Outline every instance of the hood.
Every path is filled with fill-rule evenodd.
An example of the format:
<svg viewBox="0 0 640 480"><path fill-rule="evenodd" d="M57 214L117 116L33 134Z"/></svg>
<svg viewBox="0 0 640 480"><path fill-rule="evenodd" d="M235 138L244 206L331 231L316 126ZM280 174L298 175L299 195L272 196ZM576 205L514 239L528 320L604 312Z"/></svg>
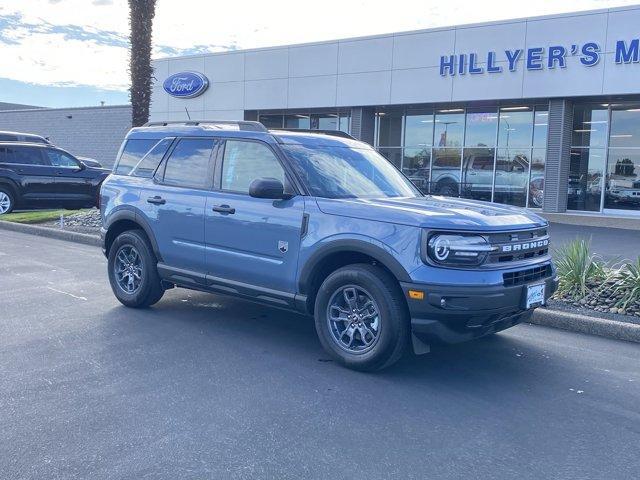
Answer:
<svg viewBox="0 0 640 480"><path fill-rule="evenodd" d="M531 228L547 225L547 220L523 208L480 201L434 196L427 197L368 199L334 199L316 198L318 206L323 213L426 228L479 231L506 230Z"/></svg>

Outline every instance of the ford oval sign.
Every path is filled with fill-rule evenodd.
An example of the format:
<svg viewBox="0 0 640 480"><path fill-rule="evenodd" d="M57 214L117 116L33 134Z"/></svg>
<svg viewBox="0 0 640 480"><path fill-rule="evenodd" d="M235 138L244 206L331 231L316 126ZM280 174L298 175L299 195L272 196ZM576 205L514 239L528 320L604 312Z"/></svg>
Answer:
<svg viewBox="0 0 640 480"><path fill-rule="evenodd" d="M208 80L204 75L197 72L186 71L174 74L170 76L164 81L163 86L164 90L171 96L179 98L191 98L199 96L207 89L209 84Z"/></svg>

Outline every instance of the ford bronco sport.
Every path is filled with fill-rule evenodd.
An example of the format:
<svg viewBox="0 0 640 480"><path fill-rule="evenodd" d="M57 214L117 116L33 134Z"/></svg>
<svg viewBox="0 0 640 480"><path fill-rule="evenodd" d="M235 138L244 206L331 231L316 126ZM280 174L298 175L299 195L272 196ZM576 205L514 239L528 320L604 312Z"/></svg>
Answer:
<svg viewBox="0 0 640 480"><path fill-rule="evenodd" d="M178 287L232 295L314 316L319 341L333 358L352 369L373 370L391 365L412 345L417 354L427 352L432 341L459 342L500 331L528 319L534 308L544 303L558 285L550 254L547 222L535 214L510 206L424 195L390 163L368 145L339 132L316 133L268 130L258 122L208 122L153 123L131 130L123 144L113 174L106 179L101 190L102 235L111 286L117 299L128 307L147 307L159 301L167 288Z"/></svg>

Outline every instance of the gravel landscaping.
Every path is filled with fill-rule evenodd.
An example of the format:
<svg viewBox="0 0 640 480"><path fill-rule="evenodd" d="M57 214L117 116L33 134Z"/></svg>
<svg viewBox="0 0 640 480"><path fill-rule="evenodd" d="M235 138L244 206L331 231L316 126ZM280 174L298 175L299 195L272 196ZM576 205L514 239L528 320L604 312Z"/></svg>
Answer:
<svg viewBox="0 0 640 480"><path fill-rule="evenodd" d="M79 212L75 211L68 211L68 214L63 214L63 226L61 226L60 220L44 222L39 224L40 225L46 227L66 230L81 233L98 235L102 224L99 210L95 208L88 210L84 210Z"/></svg>

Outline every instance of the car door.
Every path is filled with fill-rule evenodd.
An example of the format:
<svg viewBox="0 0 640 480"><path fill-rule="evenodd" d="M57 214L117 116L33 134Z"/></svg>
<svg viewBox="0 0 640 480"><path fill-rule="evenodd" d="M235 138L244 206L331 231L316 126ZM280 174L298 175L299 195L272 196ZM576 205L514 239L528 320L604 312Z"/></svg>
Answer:
<svg viewBox="0 0 640 480"><path fill-rule="evenodd" d="M23 200L30 201L57 200L58 196L55 187L56 169L50 165L48 158L43 153L43 149L38 147L23 146L6 146L6 155L13 164L13 168L20 178Z"/></svg>
<svg viewBox="0 0 640 480"><path fill-rule="evenodd" d="M95 192L92 182L93 175L77 160L67 153L57 149L48 148L43 150L51 165L55 168L56 174L56 184L55 189L61 200L72 202L91 202L95 197Z"/></svg>
<svg viewBox="0 0 640 480"><path fill-rule="evenodd" d="M140 202L144 215L154 234L164 265L175 272L180 270L187 276L194 274L204 278L205 270L204 229L204 213L207 191L211 188L213 180L213 163L212 154L218 142L211 138L182 138L175 143L173 148L159 167L154 178L141 181Z"/></svg>
<svg viewBox="0 0 640 480"><path fill-rule="evenodd" d="M304 200L302 196L276 200L249 197L249 186L255 179L268 177L280 180L290 189L284 167L274 151L266 143L247 140L227 139L223 147L219 150L216 168L216 188L207 195L205 218L206 261L208 274L215 281L219 280L237 282L261 289L291 294L296 292L296 272L304 210Z"/></svg>

